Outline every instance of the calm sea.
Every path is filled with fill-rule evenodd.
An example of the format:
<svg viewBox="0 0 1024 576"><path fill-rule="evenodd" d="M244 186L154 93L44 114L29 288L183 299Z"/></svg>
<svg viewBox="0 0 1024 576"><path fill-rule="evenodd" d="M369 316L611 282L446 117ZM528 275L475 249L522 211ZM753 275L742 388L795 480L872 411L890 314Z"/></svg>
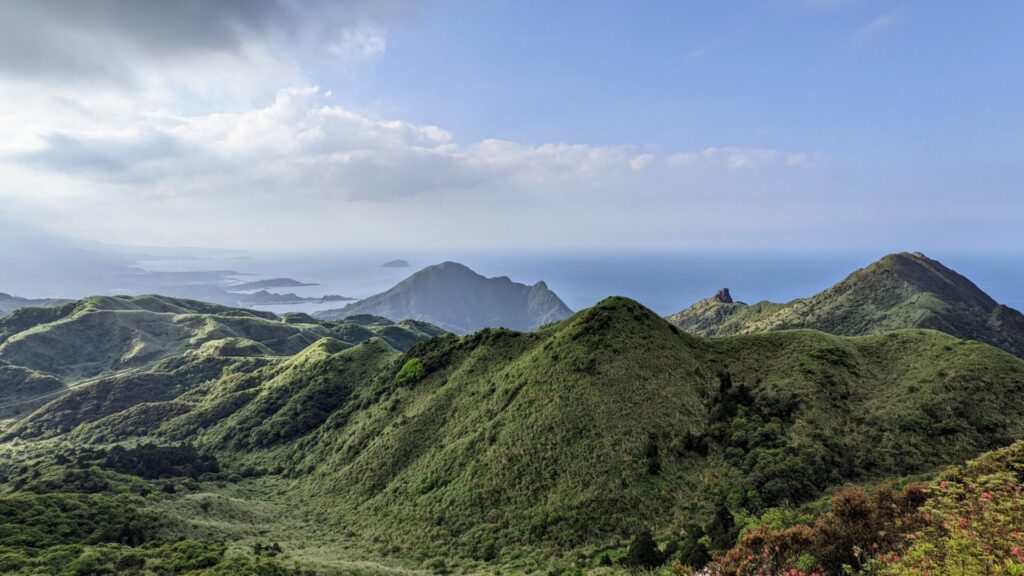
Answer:
<svg viewBox="0 0 1024 576"><path fill-rule="evenodd" d="M386 290L420 268L447 260L458 261L487 276L507 276L515 281L530 284L543 280L574 310L585 308L608 296L621 295L636 299L661 315L671 314L727 286L735 299L748 302L764 300L785 301L811 295L843 279L849 273L878 259L883 253L848 253L814 254L778 253L752 254L657 251L611 252L508 252L453 251L447 252L365 253L333 252L293 254L254 254L247 258L141 262L141 266L150 270L201 270L230 269L253 275L244 279L287 277L319 285L274 290L308 296L332 294L361 298ZM927 254L968 277L999 302L1024 310L1024 254L987 255L931 253ZM339 303L265 307L278 312L293 310L309 312L339 306ZM410 268L384 268L380 264L395 258L408 260Z"/></svg>

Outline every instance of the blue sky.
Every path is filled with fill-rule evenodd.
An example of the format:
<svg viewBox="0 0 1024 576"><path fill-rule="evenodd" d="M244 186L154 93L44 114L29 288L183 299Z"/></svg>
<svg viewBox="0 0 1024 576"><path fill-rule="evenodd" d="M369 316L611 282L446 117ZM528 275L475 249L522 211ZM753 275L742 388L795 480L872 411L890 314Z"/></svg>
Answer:
<svg viewBox="0 0 1024 576"><path fill-rule="evenodd" d="M1011 250L1020 243L1016 227L1024 212L1024 37L1019 32L1024 4L1011 1L772 0L741 2L529 2L495 1L294 3L274 0L182 7L86 0L79 2L8 2L0 10L0 129L13 136L0 145L0 219L37 224L66 234L108 242L295 248L413 246L654 247L730 249Z"/></svg>
<svg viewBox="0 0 1024 576"><path fill-rule="evenodd" d="M936 2L903 3L871 1L799 2L478 2L458 1L430 4L415 24L404 27L389 38L388 55L375 65L358 97L369 103L379 99L415 121L439 124L470 140L497 137L534 144L560 140L603 145L648 144L668 149L737 144L794 149L816 148L832 154L881 157L909 152L923 157L948 151L958 157L1015 159L1020 156L1024 70L1024 35L1019 34L1024 5L1014 2Z"/></svg>

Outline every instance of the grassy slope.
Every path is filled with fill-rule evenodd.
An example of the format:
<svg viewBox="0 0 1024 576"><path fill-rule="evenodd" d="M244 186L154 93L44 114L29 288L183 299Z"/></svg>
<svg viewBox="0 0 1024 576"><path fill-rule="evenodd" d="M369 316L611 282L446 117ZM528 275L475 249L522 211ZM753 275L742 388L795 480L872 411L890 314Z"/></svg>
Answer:
<svg viewBox="0 0 1024 576"><path fill-rule="evenodd" d="M42 395L58 393L65 388L64 384L56 378L25 368L8 364L0 360L0 418L17 414L25 402Z"/></svg>
<svg viewBox="0 0 1024 576"><path fill-rule="evenodd" d="M749 306L741 303L722 303L712 299L703 300L686 310L668 317L669 321L691 333L712 336L801 328L809 328L840 335L862 335L909 328L931 328L962 338L985 342L1024 357L1024 314L998 304L967 279L939 263L920 254L899 253L888 256L866 268L855 272L842 282L817 295L783 304L764 302Z"/></svg>
<svg viewBox="0 0 1024 576"><path fill-rule="evenodd" d="M199 366L191 371L207 379L220 375L220 371L233 362L221 362L213 373L201 367L221 359L289 357L323 338L332 338L345 348L375 337L400 350L444 332L435 326L413 320L397 323L378 317L365 317L340 323L317 321L306 315L295 314L280 318L268 313L229 308L201 302L155 296L134 297L92 297L57 308L26 308L0 320L0 418L24 415L58 397L55 408L48 413L49 422L21 423L43 434L58 432L137 404L170 401L185 390L205 380L179 376L190 365ZM59 398L68 385L74 389L68 398ZM159 407L148 407L145 413L155 416Z"/></svg>
<svg viewBox="0 0 1024 576"><path fill-rule="evenodd" d="M142 366L206 345L208 353L234 355L293 355L323 337L334 337L352 344L379 335L401 349L437 333L436 328L410 324L379 323L368 327L348 323L296 322L294 318L283 321L270 313L230 308L194 301L156 296L93 297L56 309L24 309L0 320L0 358L10 363L71 380Z"/></svg>
<svg viewBox="0 0 1024 576"><path fill-rule="evenodd" d="M606 547L619 546L644 527L663 534L695 521L709 526L719 503L741 518L784 503L810 501L843 481L876 479L928 471L1024 437L1024 407L1015 401L1024 390L1024 362L1002 351L925 329L846 339L803 330L704 340L687 335L630 299L614 298L530 335L491 329L463 338L447 336L420 343L403 356L376 339L352 348L325 338L293 358L216 358L181 360L180 370L194 371L209 363L217 368L172 396L96 414L128 390L78 400L78 408L62 412L54 402L20 425L16 433L25 440L83 424L58 440L71 444L148 437L167 442L187 440L216 453L228 470L249 470L262 479L241 482L254 488L249 497L284 510L279 526L266 528L320 549L309 557L322 557L324 541L418 562L437 556L460 559L470 567L493 561L531 567L572 549L586 556ZM423 378L401 381L395 375L413 357L426 369Z"/></svg>
<svg viewBox="0 0 1024 576"><path fill-rule="evenodd" d="M367 535L416 550L418 543L452 542L446 553L486 558L494 551L524 542L561 549L613 543L649 523L668 529L662 518L707 520L711 512L705 505L717 491L734 509L755 511L788 499L810 499L840 481L924 471L1024 436L1023 411L1007 404L1024 390L1024 363L991 347L960 341L937 332L921 331L847 340L807 331L703 342L674 332L668 324L634 302L614 298L538 334L482 333L438 353L445 359L432 361L430 347L444 346L438 341L413 349L431 369L428 378L412 387L397 390L308 454L318 463L310 495L328 493L332 504L351 511ZM645 454L651 438L659 447L661 472L650 475ZM732 400L720 398L721 374L729 374L734 389L747 389ZM710 444L705 456L686 448L688 436ZM959 412L952 409L970 400L975 408Z"/></svg>
<svg viewBox="0 0 1024 576"><path fill-rule="evenodd" d="M189 406L188 413L173 414L152 433L172 439L190 439L240 464L296 478L300 497L326 525L344 526L402 556L425 558L437 554L486 560L527 550L592 549L615 545L648 524L665 531L692 520L708 522L718 500L740 514L755 513L770 505L812 499L836 483L926 471L1024 436L1023 411L1008 401L1024 391L1024 363L1006 353L931 331L908 331L850 340L805 330L704 341L681 333L633 301L612 298L570 320L530 335L491 329L466 338L442 338L416 346L407 356L420 358L428 373L421 381L398 385L394 376L405 359L377 341L340 351L325 340L296 357L263 367L258 375L230 376L196 388L175 401ZM657 446L658 472L650 472L649 445ZM102 419L87 427L93 436L105 425Z"/></svg>

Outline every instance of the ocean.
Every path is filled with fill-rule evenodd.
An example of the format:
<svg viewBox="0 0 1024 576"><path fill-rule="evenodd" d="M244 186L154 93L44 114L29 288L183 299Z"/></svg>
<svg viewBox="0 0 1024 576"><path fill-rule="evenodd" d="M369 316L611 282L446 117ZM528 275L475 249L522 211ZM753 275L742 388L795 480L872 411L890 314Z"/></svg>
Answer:
<svg viewBox="0 0 1024 576"><path fill-rule="evenodd" d="M631 297L664 316L714 294L720 288L729 288L734 299L750 303L765 300L781 302L812 295L840 281L850 273L880 258L885 253L722 253L661 250L649 251L574 252L452 251L410 252L337 252L253 254L247 257L141 261L138 266L153 271L215 270L230 269L246 275L244 281L283 276L318 286L270 289L310 297L330 294L361 298L386 290L420 268L448 260L460 262L486 276L507 276L517 282L531 284L542 280L574 310L588 307L606 297L616 295ZM927 253L972 280L997 301L1018 309L1024 309L1024 254L1003 254ZM306 312L339 307L345 303L333 302L261 307L275 312L298 311ZM384 268L380 264L396 258L408 260L409 268Z"/></svg>

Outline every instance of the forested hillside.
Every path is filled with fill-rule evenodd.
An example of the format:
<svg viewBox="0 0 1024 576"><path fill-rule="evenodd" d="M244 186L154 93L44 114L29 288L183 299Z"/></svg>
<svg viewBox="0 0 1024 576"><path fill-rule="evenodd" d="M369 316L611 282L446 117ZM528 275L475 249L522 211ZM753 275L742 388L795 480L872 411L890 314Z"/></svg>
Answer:
<svg viewBox="0 0 1024 576"><path fill-rule="evenodd" d="M158 546L184 536L198 547L230 542L219 562L239 558L254 562L273 549L276 562L329 573L351 570L529 571L630 563L627 545L649 532L655 543L686 547L688 561L698 564L733 547L743 530L778 511L811 506L848 482L875 484L933 472L1024 437L1024 361L990 346L929 330L907 330L850 339L802 329L711 339L691 337L632 300L613 298L531 334L491 328L468 336L441 335L400 352L379 337L354 345L326 336L288 357L255 340L240 354L225 353L219 342L169 356L142 370L123 370L86 383L5 428L2 447L3 498L22 506L43 506L36 498L71 498L87 507L111 504L154 520L143 533ZM86 531L65 537L89 556L98 542L115 542L111 559L131 552L132 540ZM45 565L48 545L11 539L9 552L25 558L19 571Z"/></svg>

